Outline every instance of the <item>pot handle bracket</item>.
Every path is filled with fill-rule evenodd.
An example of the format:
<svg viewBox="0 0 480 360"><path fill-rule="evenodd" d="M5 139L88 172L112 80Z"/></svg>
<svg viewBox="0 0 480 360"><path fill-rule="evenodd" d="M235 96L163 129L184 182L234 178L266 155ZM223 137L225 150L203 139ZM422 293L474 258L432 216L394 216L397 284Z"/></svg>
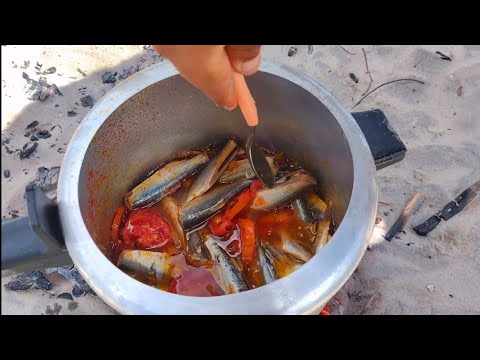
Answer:
<svg viewBox="0 0 480 360"><path fill-rule="evenodd" d="M64 242L58 210L58 205L50 200L45 194L41 188L34 184L30 184L26 188L25 196L27 201L28 217L22 217L2 223L1 257L2 259L2 277L13 273L17 273L52 267L64 266L72 263Z"/></svg>
<svg viewBox="0 0 480 360"><path fill-rule="evenodd" d="M378 170L394 164L402 160L405 156L407 150L406 147L393 128L384 113L378 109L368 111L351 113L362 131L366 139L371 151L375 162L376 168Z"/></svg>

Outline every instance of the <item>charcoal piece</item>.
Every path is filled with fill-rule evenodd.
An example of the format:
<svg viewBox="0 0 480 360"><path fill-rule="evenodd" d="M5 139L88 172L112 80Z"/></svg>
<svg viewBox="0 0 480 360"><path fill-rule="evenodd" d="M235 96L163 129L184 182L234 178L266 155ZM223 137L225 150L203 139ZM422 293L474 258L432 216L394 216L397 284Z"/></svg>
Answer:
<svg viewBox="0 0 480 360"><path fill-rule="evenodd" d="M44 73L41 74L46 75L52 74L56 72L56 68L54 67L50 67L52 68L49 68L42 72Z"/></svg>
<svg viewBox="0 0 480 360"><path fill-rule="evenodd" d="M33 135L30 137L30 141L38 141L39 140L37 136Z"/></svg>
<svg viewBox="0 0 480 360"><path fill-rule="evenodd" d="M37 137L42 139L46 139L51 137L51 135L49 131L44 129L45 130L42 130L37 133Z"/></svg>
<svg viewBox="0 0 480 360"><path fill-rule="evenodd" d="M354 81L356 83L360 82L359 81L359 80L354 73L350 73L349 75L353 82Z"/></svg>
<svg viewBox="0 0 480 360"><path fill-rule="evenodd" d="M35 120L36 121L34 121L27 125L26 129L30 129L36 127L39 123L39 122Z"/></svg>
<svg viewBox="0 0 480 360"><path fill-rule="evenodd" d="M68 300L73 301L73 296L69 293L62 293L57 296L57 298L61 299L65 299Z"/></svg>
<svg viewBox="0 0 480 360"><path fill-rule="evenodd" d="M22 159L29 158L36 150L38 146L38 143L36 142L30 142L25 144L20 152L20 159Z"/></svg>
<svg viewBox="0 0 480 360"><path fill-rule="evenodd" d="M115 83L117 79L115 77L113 73L109 71L106 71L102 76L102 80L104 84L111 84Z"/></svg>
<svg viewBox="0 0 480 360"><path fill-rule="evenodd" d="M92 96L88 95L89 96L82 97L80 100L83 107L88 107L92 108L94 104L94 98L93 100Z"/></svg>
<svg viewBox="0 0 480 360"><path fill-rule="evenodd" d="M4 170L4 176L5 178L9 178L10 176L10 171L8 170Z"/></svg>

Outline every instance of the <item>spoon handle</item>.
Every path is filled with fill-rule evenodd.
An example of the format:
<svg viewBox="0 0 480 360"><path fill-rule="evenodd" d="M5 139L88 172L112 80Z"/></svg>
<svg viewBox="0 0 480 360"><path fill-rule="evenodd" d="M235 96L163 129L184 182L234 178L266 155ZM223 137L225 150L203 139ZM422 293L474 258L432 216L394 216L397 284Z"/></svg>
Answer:
<svg viewBox="0 0 480 360"><path fill-rule="evenodd" d="M256 126L258 123L258 118L257 109L253 98L250 92L246 83L243 75L235 72L234 75L235 89L237 94L238 102L239 106L248 125L252 127Z"/></svg>

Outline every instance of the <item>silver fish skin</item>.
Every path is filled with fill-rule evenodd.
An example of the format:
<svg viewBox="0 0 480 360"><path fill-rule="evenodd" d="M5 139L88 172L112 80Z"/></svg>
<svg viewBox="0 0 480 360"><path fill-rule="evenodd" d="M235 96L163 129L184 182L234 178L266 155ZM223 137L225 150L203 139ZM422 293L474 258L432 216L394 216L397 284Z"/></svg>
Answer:
<svg viewBox="0 0 480 360"><path fill-rule="evenodd" d="M300 244L287 236L287 234L281 233L281 250L293 258L302 262L306 262L314 256Z"/></svg>
<svg viewBox="0 0 480 360"><path fill-rule="evenodd" d="M302 195L303 200L304 199L308 209L314 221L318 221L324 218L326 214L328 206L319 196L311 192L307 192Z"/></svg>
<svg viewBox="0 0 480 360"><path fill-rule="evenodd" d="M207 192L217 181L227 168L231 161L235 158L239 148L236 142L230 139L220 152L214 156L202 170L198 176L194 181L188 193L186 201L187 203Z"/></svg>
<svg viewBox="0 0 480 360"><path fill-rule="evenodd" d="M185 230L189 230L207 220L217 212L234 196L239 192L247 187L251 184L252 180L246 180L231 184L219 185L214 188L203 195L183 205L180 209L180 221L184 229Z"/></svg>
<svg viewBox="0 0 480 360"><path fill-rule="evenodd" d="M206 238L205 234L201 229L187 234L187 240L185 256L188 264L197 267L205 266L209 264L210 260L211 260L209 252L205 246L204 242Z"/></svg>
<svg viewBox="0 0 480 360"><path fill-rule="evenodd" d="M325 245L326 245L330 238L329 234L330 220L326 219L325 220L321 220L317 222L317 231L315 235L314 242L314 247L316 255Z"/></svg>
<svg viewBox="0 0 480 360"><path fill-rule="evenodd" d="M179 208L177 203L175 199L171 196L167 196L160 201L160 205L165 215L165 218L171 226L174 233L174 239L175 245L177 249L185 249L185 235L182 227L179 220Z"/></svg>
<svg viewBox="0 0 480 360"><path fill-rule="evenodd" d="M220 183L230 183L235 182L239 180L246 179L255 179L256 175L248 159L237 160L238 165L235 169L231 170L226 170L219 180ZM273 157L267 157L267 160L275 175L277 174L278 168L275 164Z"/></svg>
<svg viewBox="0 0 480 360"><path fill-rule="evenodd" d="M258 191L252 203L251 208L257 210L267 210L276 208L286 204L297 197L303 192L311 188L317 184L316 180L309 174L305 172L299 172L286 181L276 185L272 188L263 188Z"/></svg>
<svg viewBox="0 0 480 360"><path fill-rule="evenodd" d="M226 294L237 293L248 290L247 284L240 270L233 262L229 255L217 244L213 238L209 236L206 240L205 244L210 253L215 265L214 266L217 271L218 281L220 286Z"/></svg>
<svg viewBox="0 0 480 360"><path fill-rule="evenodd" d="M265 282L265 284L268 284L278 279L278 276L274 267L270 261L267 257L263 248L258 242L257 244L258 250L259 262Z"/></svg>
<svg viewBox="0 0 480 360"><path fill-rule="evenodd" d="M293 201L292 205L293 209L298 217L305 223L310 223L314 222L314 220L310 212L307 204L304 198L300 196L301 197L299 197Z"/></svg>
<svg viewBox="0 0 480 360"><path fill-rule="evenodd" d="M170 274L173 269L172 265L168 264L169 255L165 253L156 252L141 250L123 250L120 255L117 262L117 266L132 271L147 275L154 275L159 279Z"/></svg>
<svg viewBox="0 0 480 360"><path fill-rule="evenodd" d="M180 182L194 173L209 161L208 154L204 152L190 159L175 161L169 163L142 182L125 195L124 203L129 210L149 205L160 200L166 196L172 193L180 187Z"/></svg>
<svg viewBox="0 0 480 360"><path fill-rule="evenodd" d="M286 273L291 273L299 269L303 264L294 259L282 252L272 245L268 243L264 245L265 253L267 257L274 266L276 270L277 274L279 278L285 276L285 274L281 275L277 267L277 263L282 263L283 265L287 265L289 269Z"/></svg>

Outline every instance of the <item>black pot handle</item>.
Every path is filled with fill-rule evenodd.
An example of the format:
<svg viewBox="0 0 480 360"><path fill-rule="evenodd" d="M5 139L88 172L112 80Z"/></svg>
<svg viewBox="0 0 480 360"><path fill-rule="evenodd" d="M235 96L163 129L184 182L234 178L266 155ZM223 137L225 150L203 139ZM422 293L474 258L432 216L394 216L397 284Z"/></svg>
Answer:
<svg viewBox="0 0 480 360"><path fill-rule="evenodd" d="M35 185L28 185L25 194L28 210L28 217L22 217L2 223L2 238L1 242L2 274L4 270L16 273L51 267L63 266L73 264L66 249L61 227L57 204L54 204L45 194L42 189Z"/></svg>
<svg viewBox="0 0 480 360"><path fill-rule="evenodd" d="M361 112L354 112L352 115L358 124L364 134L373 156L377 170L394 164L402 160L405 156L407 150L406 147L390 124L384 113L378 109Z"/></svg>

